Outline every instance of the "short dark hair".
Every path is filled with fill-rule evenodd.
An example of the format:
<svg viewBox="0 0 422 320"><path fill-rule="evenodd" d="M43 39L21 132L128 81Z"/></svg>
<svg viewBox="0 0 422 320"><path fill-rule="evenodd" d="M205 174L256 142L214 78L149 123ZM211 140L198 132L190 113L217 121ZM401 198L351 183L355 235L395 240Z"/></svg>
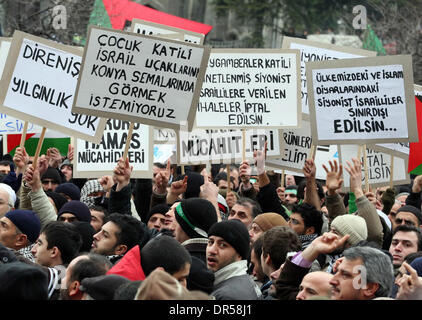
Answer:
<svg viewBox="0 0 422 320"><path fill-rule="evenodd" d="M262 253L263 240L263 236L261 235L254 241L252 245L252 250L254 251L256 258L257 256L259 261L260 260L259 256L260 257Z"/></svg>
<svg viewBox="0 0 422 320"><path fill-rule="evenodd" d="M316 207L310 204L306 203L301 203L303 204L294 204L291 212L300 214L304 221L305 228L314 227L315 231L314 233L320 235L323 224L323 219L322 212L317 210Z"/></svg>
<svg viewBox="0 0 422 320"><path fill-rule="evenodd" d="M82 244L82 239L80 234L74 224L58 221L51 221L45 225L41 231L45 236L47 243L47 249L52 249L50 248L56 247L59 249L63 263L64 265L69 264L71 260L73 260L79 252L80 248Z"/></svg>
<svg viewBox="0 0 422 320"><path fill-rule="evenodd" d="M107 218L105 222L112 222L117 225L121 232L116 233L117 242L116 245L122 245L120 244L126 245L128 251L133 247L138 244L143 237L146 229L142 226L140 221L133 217L128 215L117 213L111 213Z"/></svg>
<svg viewBox="0 0 422 320"><path fill-rule="evenodd" d="M222 172L218 173L214 179L214 184L218 186L219 181L222 180L227 181L227 173L225 172ZM231 175L230 176L230 180L233 184L234 185L235 178Z"/></svg>
<svg viewBox="0 0 422 320"><path fill-rule="evenodd" d="M187 263L192 265L192 258L186 248L180 244L177 240L170 236L164 235L160 235L151 239L141 250L141 262L142 268L146 276L147 276L158 267L162 267L167 272L171 275L181 270Z"/></svg>
<svg viewBox="0 0 422 320"><path fill-rule="evenodd" d="M166 165L163 164L158 162L154 162L153 165L161 169L166 169Z"/></svg>
<svg viewBox="0 0 422 320"><path fill-rule="evenodd" d="M274 269L279 269L281 265L285 262L288 252L301 250L301 242L299 238L295 232L291 228L282 226L276 226L267 231L262 235L263 239L262 250L262 254L266 257L269 253Z"/></svg>
<svg viewBox="0 0 422 320"><path fill-rule="evenodd" d="M250 198L244 197L240 197L236 202L235 204L238 204L244 206L251 206L252 208L252 218L254 218L258 215L262 213L263 213L261 207L258 202Z"/></svg>
<svg viewBox="0 0 422 320"><path fill-rule="evenodd" d="M395 234L400 231L403 232L415 232L417 236L418 240L417 245L417 249L418 251L422 251L422 231L418 227L407 225L400 225L396 227L393 232L392 236L393 238Z"/></svg>
<svg viewBox="0 0 422 320"><path fill-rule="evenodd" d="M11 162L7 160L0 160L0 165L4 166L8 166L10 167L12 163L13 162Z"/></svg>
<svg viewBox="0 0 422 320"><path fill-rule="evenodd" d="M306 179L304 179L298 184L297 195L298 199L304 199L304 195L306 184ZM325 198L325 194L324 193L322 184L318 181L315 181L315 182L317 186L317 193L320 199L321 200Z"/></svg>
<svg viewBox="0 0 422 320"><path fill-rule="evenodd" d="M103 206L99 205L90 205L89 208L91 210L100 211L98 212L103 212L104 214L104 220L105 220L107 216L108 218L109 213L108 209Z"/></svg>
<svg viewBox="0 0 422 320"><path fill-rule="evenodd" d="M81 282L83 279L98 276L105 275L112 266L111 262L105 256L94 253L85 253L79 256L85 256L89 259L84 259L80 260L73 266L71 274L70 281L77 281Z"/></svg>

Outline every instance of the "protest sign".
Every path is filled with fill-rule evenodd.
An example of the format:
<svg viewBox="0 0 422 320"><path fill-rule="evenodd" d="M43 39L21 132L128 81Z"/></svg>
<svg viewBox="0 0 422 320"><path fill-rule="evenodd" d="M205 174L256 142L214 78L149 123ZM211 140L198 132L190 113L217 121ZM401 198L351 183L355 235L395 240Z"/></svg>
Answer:
<svg viewBox="0 0 422 320"><path fill-rule="evenodd" d="M157 144L165 144L169 143L175 145L177 141L177 137L175 131L171 129L163 128L156 127L155 129L154 127L154 143Z"/></svg>
<svg viewBox="0 0 422 320"><path fill-rule="evenodd" d="M74 172L73 176L76 178L97 178L106 175L112 175L113 171L119 160L123 156L129 129L129 123L118 119L108 119L100 144L94 144L80 139L76 139L74 153ZM133 131L128 154L129 163L134 168L130 178L152 178L153 145L152 136L152 127L136 123Z"/></svg>
<svg viewBox="0 0 422 320"><path fill-rule="evenodd" d="M2 113L0 113L0 134L12 134L23 133L24 121L15 118ZM27 132L28 133L40 133L42 128L32 123L28 123Z"/></svg>
<svg viewBox="0 0 422 320"><path fill-rule="evenodd" d="M170 35L179 33L183 35L183 41L191 43L198 44L202 45L204 41L205 36L202 34L190 31L172 27L152 22L139 19L133 19L131 25L131 32L146 35Z"/></svg>
<svg viewBox="0 0 422 320"><path fill-rule="evenodd" d="M176 152L177 154L177 148L176 144L155 144L154 147L153 151L154 155L154 159L153 162L155 163L159 163L166 164L168 159L170 159L171 164L177 163Z"/></svg>
<svg viewBox="0 0 422 320"><path fill-rule="evenodd" d="M318 145L335 143L346 144L363 144L405 142L417 141L415 101L413 89L413 76L411 56L386 56L370 58L362 58L326 61L306 63L307 81L311 121L312 136Z"/></svg>
<svg viewBox="0 0 422 320"><path fill-rule="evenodd" d="M300 49L301 77L301 84L302 112L309 115L308 97L306 79L306 62L313 61L335 60L340 59L346 59L366 57L376 56L377 52L348 47L346 47L307 40L305 39L288 37L283 36L282 48L287 49Z"/></svg>
<svg viewBox="0 0 422 320"><path fill-rule="evenodd" d="M366 150L368 183L372 188L386 186L390 184L391 166L392 155L380 152L367 148ZM397 157L393 157L393 161L394 167L392 176L394 184L405 184L410 183L410 177L407 173L407 159ZM343 145L338 146L340 162L344 168L348 168L346 161L352 162L351 158L358 158L358 145ZM350 177L347 171L343 168L343 177L344 181L343 185L345 190L350 190ZM365 178L364 167L362 164L362 184L364 184ZM364 163L364 158L361 154L361 162Z"/></svg>
<svg viewBox="0 0 422 320"><path fill-rule="evenodd" d="M179 138L177 154L178 164L190 164L223 163L230 164L234 162L241 163L243 156L243 135L242 130L226 129L216 129L212 130L200 129L196 129L191 132L185 131L179 131ZM246 159L253 159L253 150L262 150L267 140L267 158L279 157L283 147L280 129L254 129L252 130L245 130L245 155Z"/></svg>
<svg viewBox="0 0 422 320"><path fill-rule="evenodd" d="M2 75L7 58L11 44L12 38L0 38L0 75Z"/></svg>
<svg viewBox="0 0 422 320"><path fill-rule="evenodd" d="M76 97L72 110L80 113L118 119L169 128L178 129L181 123L186 122L190 128L192 127L203 78L206 69L210 48L179 41L90 26L88 40L78 83Z"/></svg>
<svg viewBox="0 0 422 320"><path fill-rule="evenodd" d="M381 144L369 145L370 148L374 150L394 155L394 156L403 158L408 159L410 150L410 143L390 143L388 144Z"/></svg>
<svg viewBox="0 0 422 320"><path fill-rule="evenodd" d="M285 128L298 127L300 123L300 77L299 50L267 49L212 49L197 109L195 127L200 128Z"/></svg>
<svg viewBox="0 0 422 320"><path fill-rule="evenodd" d="M81 51L61 44L18 31L15 31L13 39L2 76L1 87L5 89L0 92L0 112L38 125L43 127L62 132L68 135L79 137L90 141L97 142L101 139L102 131L105 125L105 119L75 113L71 110L81 62Z"/></svg>

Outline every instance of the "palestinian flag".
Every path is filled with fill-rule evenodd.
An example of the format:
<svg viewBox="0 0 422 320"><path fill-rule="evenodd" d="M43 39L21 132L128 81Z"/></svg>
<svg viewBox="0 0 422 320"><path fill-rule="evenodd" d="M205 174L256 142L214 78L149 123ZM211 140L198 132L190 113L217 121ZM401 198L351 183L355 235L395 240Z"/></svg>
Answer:
<svg viewBox="0 0 422 320"><path fill-rule="evenodd" d="M362 48L368 50L372 51L376 51L379 55L386 55L386 52L384 47L383 46L381 41L377 36L369 24L368 24L364 34L364 38Z"/></svg>
<svg viewBox="0 0 422 320"><path fill-rule="evenodd" d="M44 139L40 153L40 155L45 154L48 148L54 147L58 149L63 156L66 156L68 151L68 146L71 142L70 138L58 132L46 130ZM29 156L34 156L39 140L41 133L31 133L26 135L25 148ZM9 134L5 137L7 140L7 148L5 153L9 153L13 156L17 147L19 147L21 139L21 134Z"/></svg>
<svg viewBox="0 0 422 320"><path fill-rule="evenodd" d="M408 172L412 174L418 175L422 175L422 101L422 97L415 97L416 109L417 122L418 132L419 141L414 143L410 143L410 148L408 168Z"/></svg>

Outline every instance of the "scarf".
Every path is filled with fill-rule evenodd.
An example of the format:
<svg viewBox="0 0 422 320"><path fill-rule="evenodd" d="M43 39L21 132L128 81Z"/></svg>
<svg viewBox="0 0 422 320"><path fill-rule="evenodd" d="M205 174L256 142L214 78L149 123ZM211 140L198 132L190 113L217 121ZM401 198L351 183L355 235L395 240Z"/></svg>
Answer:
<svg viewBox="0 0 422 320"><path fill-rule="evenodd" d="M215 286L224 281L230 278L237 276L246 275L247 273L247 260L239 260L241 261L234 262L226 266L219 270L214 273L215 277L214 286Z"/></svg>
<svg viewBox="0 0 422 320"><path fill-rule="evenodd" d="M311 243L314 240L319 236L316 234L310 234L308 235L300 235L298 236L301 242L302 246L302 250L306 249Z"/></svg>
<svg viewBox="0 0 422 320"><path fill-rule="evenodd" d="M333 271L333 266L337 259L341 258L344 255L340 254L335 254L337 255L329 255L328 257L330 258L329 265L326 270L326 272L331 273L332 275Z"/></svg>
<svg viewBox="0 0 422 320"><path fill-rule="evenodd" d="M88 180L84 185L81 190L81 194L80 201L84 203L89 207L96 205L95 200L97 198L89 195L95 192L105 191L97 179L92 179L94 180Z"/></svg>

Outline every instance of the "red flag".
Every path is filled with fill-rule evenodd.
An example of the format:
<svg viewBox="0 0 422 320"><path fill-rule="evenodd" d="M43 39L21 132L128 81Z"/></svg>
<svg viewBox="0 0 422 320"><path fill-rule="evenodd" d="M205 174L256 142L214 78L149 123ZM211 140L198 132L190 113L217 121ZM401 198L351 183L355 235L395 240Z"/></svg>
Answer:
<svg viewBox="0 0 422 320"><path fill-rule="evenodd" d="M419 139L418 142L412 143L410 143L409 159L408 166L408 171L409 173L420 165L422 164L422 103L416 96L415 98L416 106L416 110L418 135Z"/></svg>
<svg viewBox="0 0 422 320"><path fill-rule="evenodd" d="M129 0L103 0L105 8L110 18L113 29L123 30L126 20L131 21L135 18L165 25L199 33L206 35L212 30L212 26L186 19L162 12L139 4Z"/></svg>

